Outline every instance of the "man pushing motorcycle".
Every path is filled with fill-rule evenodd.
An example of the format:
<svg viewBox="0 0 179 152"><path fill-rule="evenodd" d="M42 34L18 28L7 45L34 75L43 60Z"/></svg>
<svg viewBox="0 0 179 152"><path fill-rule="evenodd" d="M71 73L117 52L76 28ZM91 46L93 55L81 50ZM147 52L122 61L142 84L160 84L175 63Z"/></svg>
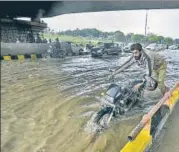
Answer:
<svg viewBox="0 0 179 152"><path fill-rule="evenodd" d="M167 64L166 60L161 56L160 55L142 48L142 45L138 43L131 45L131 48L130 48L133 54L125 63L120 66L113 72L112 76L116 75L135 64L139 65L138 66L147 70L147 76L149 77L154 76L158 83L158 87L163 95L170 90L169 89L169 88L165 86L164 80L165 82ZM136 90L139 90L140 88L143 84L143 82L141 82L134 86L135 91Z"/></svg>

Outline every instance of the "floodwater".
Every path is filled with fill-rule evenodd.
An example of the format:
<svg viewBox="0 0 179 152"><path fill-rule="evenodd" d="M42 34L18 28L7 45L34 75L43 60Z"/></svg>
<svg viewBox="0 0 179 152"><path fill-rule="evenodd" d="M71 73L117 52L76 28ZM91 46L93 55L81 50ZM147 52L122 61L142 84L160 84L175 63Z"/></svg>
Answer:
<svg viewBox="0 0 179 152"><path fill-rule="evenodd" d="M107 68L114 68L128 58L130 54L122 54L118 57L106 57L103 59L94 59L89 56L67 57L64 59L45 59L33 61L29 60L21 61L2 61L1 64L1 148L2 152L86 152L118 152L124 146L127 141L127 136L140 120L141 118L141 113L134 116L132 118L121 121L112 120L112 121L108 129L98 134L87 132L85 130L87 124L94 112L96 112L99 108L99 100L100 94L109 85L108 78L109 73ZM179 51L168 51L162 52L169 62L167 72L167 85L173 86L179 77ZM128 80L141 77L142 69L138 71L135 67L128 70L124 73L117 76L115 80L122 84L126 84Z"/></svg>

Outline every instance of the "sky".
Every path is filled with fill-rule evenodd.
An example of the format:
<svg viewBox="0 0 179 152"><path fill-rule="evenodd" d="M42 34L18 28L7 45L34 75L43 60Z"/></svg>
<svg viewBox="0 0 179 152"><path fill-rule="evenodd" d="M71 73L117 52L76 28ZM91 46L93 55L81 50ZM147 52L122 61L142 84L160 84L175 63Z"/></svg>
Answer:
<svg viewBox="0 0 179 152"><path fill-rule="evenodd" d="M130 11L117 11L99 12L85 13L67 14L49 18L43 18L42 20L47 23L50 28L55 30L56 31L73 30L77 28L81 29L88 28L96 28L102 31L107 31L107 32L120 30L126 34L128 33L143 34L145 33L145 26L146 10L132 10ZM179 9L173 10L148 10L148 33L154 33L158 35L161 35L166 37L179 38Z"/></svg>

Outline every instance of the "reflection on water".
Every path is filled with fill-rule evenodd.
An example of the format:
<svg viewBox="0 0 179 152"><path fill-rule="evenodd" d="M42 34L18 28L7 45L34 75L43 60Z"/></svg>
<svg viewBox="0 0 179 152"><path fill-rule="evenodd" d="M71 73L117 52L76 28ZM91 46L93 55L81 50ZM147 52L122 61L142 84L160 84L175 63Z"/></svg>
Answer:
<svg viewBox="0 0 179 152"><path fill-rule="evenodd" d="M108 57L104 59L94 59L88 56L82 57L67 58L59 60L42 60L32 61L28 60L24 61L12 61L6 62L2 61L1 82L1 130L2 142L1 147L3 152L51 152L81 152L85 151L94 152L98 151L113 152L119 151L124 145L127 140L127 135L136 125L140 119L140 116L128 120L112 122L110 128L99 134L88 133L84 131L84 127L94 112L98 110L99 106L99 94L110 84L107 80L108 73L108 68L114 68L126 59L129 56L126 54L120 57ZM170 87L178 80L179 72L179 51L169 51L164 53L164 54L169 62L167 77L167 83ZM139 71L135 68L131 68L130 70L116 77L116 81L123 83L134 77L139 77L142 71Z"/></svg>

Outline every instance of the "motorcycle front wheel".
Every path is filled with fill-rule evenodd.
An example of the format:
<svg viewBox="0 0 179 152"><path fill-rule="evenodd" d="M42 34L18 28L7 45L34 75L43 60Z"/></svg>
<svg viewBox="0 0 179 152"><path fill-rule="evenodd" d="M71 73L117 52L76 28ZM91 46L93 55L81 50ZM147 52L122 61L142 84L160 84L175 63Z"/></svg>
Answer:
<svg viewBox="0 0 179 152"><path fill-rule="evenodd" d="M99 111L100 112L97 112L93 120L93 122L105 128L109 127L108 126L109 121L107 120L109 120L111 115L112 109L111 107L106 107L108 108L104 108Z"/></svg>

